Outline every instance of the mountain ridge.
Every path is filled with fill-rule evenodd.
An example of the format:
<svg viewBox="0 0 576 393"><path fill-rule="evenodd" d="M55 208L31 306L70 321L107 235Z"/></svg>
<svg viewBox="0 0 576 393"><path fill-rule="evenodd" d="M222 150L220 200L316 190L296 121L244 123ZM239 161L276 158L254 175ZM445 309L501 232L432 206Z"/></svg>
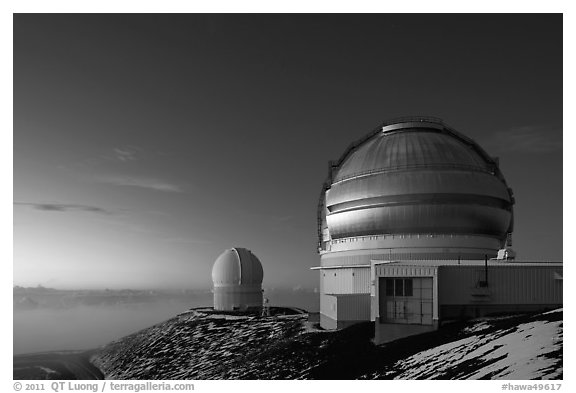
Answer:
<svg viewBox="0 0 576 393"><path fill-rule="evenodd" d="M435 332L409 337L379 346L372 344L373 323L367 322L337 331L324 331L308 320L307 314L278 315L270 317L222 314L195 309L106 345L92 354L90 361L101 370L107 379L561 379L563 375L562 362L562 309L547 313L507 316L447 324ZM523 347L531 350L518 351Z"/></svg>

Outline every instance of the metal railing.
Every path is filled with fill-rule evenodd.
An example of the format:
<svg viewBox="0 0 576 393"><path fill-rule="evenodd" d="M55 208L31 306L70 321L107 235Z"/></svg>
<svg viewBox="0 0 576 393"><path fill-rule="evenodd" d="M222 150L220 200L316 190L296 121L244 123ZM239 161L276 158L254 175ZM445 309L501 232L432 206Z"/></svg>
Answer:
<svg viewBox="0 0 576 393"><path fill-rule="evenodd" d="M400 117L388 119L382 123L380 127L384 127L390 125L401 123L410 122L426 122L438 124L445 125L442 119L437 117L427 116L403 116L405 117Z"/></svg>

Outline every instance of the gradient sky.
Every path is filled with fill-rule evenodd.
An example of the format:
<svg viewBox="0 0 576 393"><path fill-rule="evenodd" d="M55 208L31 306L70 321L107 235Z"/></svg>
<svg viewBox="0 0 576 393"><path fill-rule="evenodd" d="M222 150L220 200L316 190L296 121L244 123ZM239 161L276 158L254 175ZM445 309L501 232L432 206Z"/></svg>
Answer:
<svg viewBox="0 0 576 393"><path fill-rule="evenodd" d="M553 15L137 15L92 15L18 14L14 16L14 284L68 288L209 288L212 262L224 249L239 245L250 249L264 262L265 287L317 287L318 276L308 268L320 264L316 249L316 206L329 161L337 159L351 142L365 135L388 118L409 115L433 115L480 143L492 155L500 157L501 168L516 197L514 247L521 259L562 261L562 15Z"/></svg>

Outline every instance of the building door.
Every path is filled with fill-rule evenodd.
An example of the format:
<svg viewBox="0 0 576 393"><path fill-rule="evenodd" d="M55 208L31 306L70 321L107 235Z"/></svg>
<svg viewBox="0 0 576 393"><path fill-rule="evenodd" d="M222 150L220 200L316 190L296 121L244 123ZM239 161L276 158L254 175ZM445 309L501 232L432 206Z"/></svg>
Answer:
<svg viewBox="0 0 576 393"><path fill-rule="evenodd" d="M421 288L420 293L420 299L422 320L421 323L425 325L432 325L433 307L433 286L432 277L423 277L419 279Z"/></svg>
<svg viewBox="0 0 576 393"><path fill-rule="evenodd" d="M432 304L433 300L432 283L432 277L403 277L387 278L381 277L379 281L379 303L381 320L387 323L432 325Z"/></svg>

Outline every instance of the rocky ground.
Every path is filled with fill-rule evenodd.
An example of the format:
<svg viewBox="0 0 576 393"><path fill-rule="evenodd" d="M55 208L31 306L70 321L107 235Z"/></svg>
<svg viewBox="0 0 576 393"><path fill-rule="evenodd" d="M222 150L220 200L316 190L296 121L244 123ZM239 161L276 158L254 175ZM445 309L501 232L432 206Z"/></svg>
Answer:
<svg viewBox="0 0 576 393"><path fill-rule="evenodd" d="M448 324L437 331L403 339L381 346L376 346L371 342L374 327L372 323L365 323L335 332L319 330L316 325L308 321L307 314L289 312L270 317L216 314L207 309L196 309L111 343L95 352L89 360L109 379L562 379L562 310L550 313L494 318Z"/></svg>

